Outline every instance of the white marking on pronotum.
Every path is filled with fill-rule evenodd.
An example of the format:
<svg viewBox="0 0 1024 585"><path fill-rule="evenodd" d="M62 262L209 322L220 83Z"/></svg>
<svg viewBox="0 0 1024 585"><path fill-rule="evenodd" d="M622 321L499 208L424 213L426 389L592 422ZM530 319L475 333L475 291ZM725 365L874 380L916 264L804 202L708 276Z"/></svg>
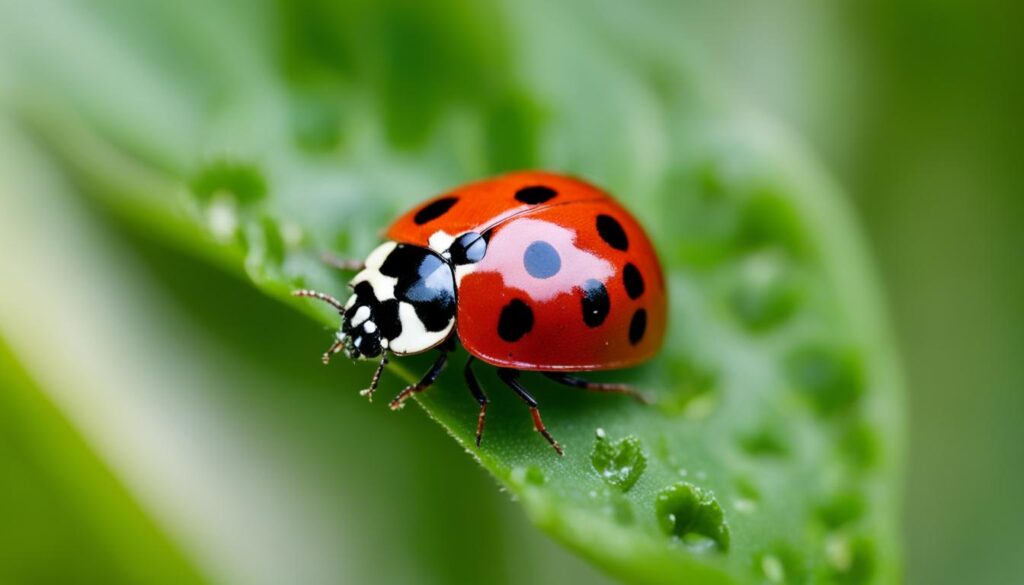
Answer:
<svg viewBox="0 0 1024 585"><path fill-rule="evenodd" d="M440 254L448 250L456 238L442 230L438 230L428 238L428 244L429 248Z"/></svg>
<svg viewBox="0 0 1024 585"><path fill-rule="evenodd" d="M415 308L410 303L400 302L399 307L399 319L402 325L402 331L399 336L391 340L391 350L397 354L419 353L439 344L448 336L454 324L454 319L450 320L448 324L443 330L436 332L427 331L424 325L415 312Z"/></svg>
<svg viewBox="0 0 1024 585"><path fill-rule="evenodd" d="M352 318L350 325L355 328L365 321L370 317L370 310L368 306L364 305L358 308Z"/></svg>
<svg viewBox="0 0 1024 585"><path fill-rule="evenodd" d="M380 272L380 268L393 250L397 247L397 243L388 241L377 247L367 258L364 269L353 278L350 284L353 286L361 282L368 282L371 286L377 299L383 301L395 298L394 289L397 283L397 278L385 276Z"/></svg>
<svg viewBox="0 0 1024 585"><path fill-rule="evenodd" d="M371 334L375 332L376 332L377 328L376 324L371 321L369 321L365 323L364 327L363 327L366 332L366 333Z"/></svg>

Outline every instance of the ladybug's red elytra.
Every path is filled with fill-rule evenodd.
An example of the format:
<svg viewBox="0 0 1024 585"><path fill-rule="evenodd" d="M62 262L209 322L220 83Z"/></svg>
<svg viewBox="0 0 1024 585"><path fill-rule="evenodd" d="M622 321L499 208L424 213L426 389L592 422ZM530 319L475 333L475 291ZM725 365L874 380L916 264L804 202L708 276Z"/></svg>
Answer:
<svg viewBox="0 0 1024 585"><path fill-rule="evenodd" d="M589 390L627 394L642 400L642 395L625 385L588 382L569 373L634 366L654 356L662 343L667 317L665 281L654 248L639 223L605 192L581 180L548 172L530 171L513 173L465 185L432 199L399 218L386 231L387 241L375 249L363 263L339 263L339 267L359 269L350 284L353 293L345 304L328 295L303 289L294 294L317 298L334 306L342 316L341 327L323 361L342 350L353 359L381 358L369 388L361 392L371 398L389 353L401 356L437 349L441 354L419 382L406 388L389 405L399 410L408 397L429 387L438 377L457 338L471 355L464 369L467 386L480 406L475 443L480 446L488 400L471 369L475 358L497 367L499 377L530 407L535 427L561 455L562 449L543 426L536 401L518 379L521 371L537 371L560 383Z"/></svg>

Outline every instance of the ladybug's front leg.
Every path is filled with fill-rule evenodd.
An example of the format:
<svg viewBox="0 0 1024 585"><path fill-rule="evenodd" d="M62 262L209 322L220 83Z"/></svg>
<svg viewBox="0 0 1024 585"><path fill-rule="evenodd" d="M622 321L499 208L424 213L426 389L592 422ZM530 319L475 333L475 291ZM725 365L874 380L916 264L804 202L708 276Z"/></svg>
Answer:
<svg viewBox="0 0 1024 585"><path fill-rule="evenodd" d="M563 450L547 430L542 421L538 407L538 403L518 380L519 372L516 370L504 368L499 368L497 371L498 377L516 393L530 408L535 428L552 446L559 455L563 455Z"/></svg>
<svg viewBox="0 0 1024 585"><path fill-rule="evenodd" d="M372 401L372 397L379 383L383 370L388 362L387 353L384 352L378 366L375 371L369 387L360 391L360 396L366 396L371 403Z"/></svg>
<svg viewBox="0 0 1024 585"><path fill-rule="evenodd" d="M400 409L404 406L405 400L414 394L427 389L434 383L446 364L447 358L447 351L441 350L439 357L418 383L408 386L399 393L390 403L391 410L396 410Z"/></svg>

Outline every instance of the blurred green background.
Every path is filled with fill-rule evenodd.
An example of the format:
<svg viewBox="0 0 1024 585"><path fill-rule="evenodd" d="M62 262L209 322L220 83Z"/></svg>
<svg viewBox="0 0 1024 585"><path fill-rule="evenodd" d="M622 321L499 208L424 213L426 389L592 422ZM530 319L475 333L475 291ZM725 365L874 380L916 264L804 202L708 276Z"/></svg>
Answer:
<svg viewBox="0 0 1024 585"><path fill-rule="evenodd" d="M260 293L214 258L206 263L162 241L145 221L126 221L107 198L82 196L107 187L71 179L74 163L86 165L103 145L78 140L69 156L39 140L56 112L71 111L156 167L180 170L190 164L177 155L193 137L226 132L273 134L210 89L248 78L239 37L272 38L283 80L301 97L292 116L302 148L313 153L346 138L320 132L324 119L359 111L362 87L346 85L353 78L382 89L388 143L421 144L451 94L473 93L488 113L487 166L506 167L537 161L530 120L544 120L544 107L510 90L516 67L489 69L534 42L530 35L559 33L500 26L509 13L542 21L548 9L573 26L599 28L610 18L633 35L677 35L689 51L679 61L745 103L782 121L808 142L849 193L880 269L909 382L911 423L904 514L907 583L1024 583L1019 527L1024 521L1024 396L1024 261L1022 9L1007 2L646 2L624 9L608 3L568 2L555 9L540 2L340 3L329 20L296 4L98 2L94 4L0 0L0 328L0 583L227 582L469 583L599 583L609 579L540 534L487 474L426 417L414 411L397 416L338 393L333 371L315 366L325 338L322 329ZM217 115L221 128L182 127L181 102L168 99L154 80L200 80L177 88ZM637 45L613 34L585 37L566 27L561 51L595 51L626 62ZM386 64L370 50L375 34L431 41L435 53L409 52ZM377 226L368 226L340 248L367 241ZM447 45L431 31L463 31ZM370 147L361 158L371 168L378 153ZM139 68L138 52L161 71ZM120 92L142 97L122 102Z"/></svg>

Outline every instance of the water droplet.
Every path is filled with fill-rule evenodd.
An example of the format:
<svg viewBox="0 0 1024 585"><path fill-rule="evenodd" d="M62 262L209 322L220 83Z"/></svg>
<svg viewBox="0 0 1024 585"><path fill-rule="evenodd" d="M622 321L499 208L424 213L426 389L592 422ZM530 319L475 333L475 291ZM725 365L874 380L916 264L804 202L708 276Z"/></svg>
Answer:
<svg viewBox="0 0 1024 585"><path fill-rule="evenodd" d="M860 361L852 351L826 346L809 346L796 351L787 358L787 370L790 380L801 392L805 394L819 413L827 415L836 414L852 407L863 393L863 376Z"/></svg>
<svg viewBox="0 0 1024 585"><path fill-rule="evenodd" d="M712 548L724 551L729 549L730 535L722 509L712 492L685 482L679 482L661 491L656 498L655 509L659 526L665 534L681 541L693 550L707 550Z"/></svg>
<svg viewBox="0 0 1024 585"><path fill-rule="evenodd" d="M629 436L615 442L608 440L604 430L599 428L596 433L595 445L591 455L591 463L599 475L607 484L624 492L628 491L639 479L645 471L647 464L647 456L642 450L640 440L634 436Z"/></svg>
<svg viewBox="0 0 1024 585"><path fill-rule="evenodd" d="M546 482L546 478L542 470L535 466L520 467L513 468L510 477L511 481L520 486L538 486L542 485Z"/></svg>
<svg viewBox="0 0 1024 585"><path fill-rule="evenodd" d="M785 571L781 561L775 555L767 554L761 558L761 564L762 573L769 582L781 584L785 582Z"/></svg>
<svg viewBox="0 0 1024 585"><path fill-rule="evenodd" d="M768 582L773 584L788 585L802 584L807 582L807 571L799 553L792 547L783 543L775 546L755 558L755 568L764 578Z"/></svg>
<svg viewBox="0 0 1024 585"><path fill-rule="evenodd" d="M220 193L213 196L206 209L206 222L207 228L219 242L226 243L232 241L236 235L239 225L237 207L233 197L226 193Z"/></svg>
<svg viewBox="0 0 1024 585"><path fill-rule="evenodd" d="M757 504L752 500L744 498L740 498L733 501L733 506L736 511L745 514L749 514L755 512L757 508Z"/></svg>
<svg viewBox="0 0 1024 585"><path fill-rule="evenodd" d="M836 582L852 585L859 585L870 582L874 575L876 562L874 547L869 539L861 537L854 537L844 534L832 534L826 537L825 546L825 555L831 575Z"/></svg>

